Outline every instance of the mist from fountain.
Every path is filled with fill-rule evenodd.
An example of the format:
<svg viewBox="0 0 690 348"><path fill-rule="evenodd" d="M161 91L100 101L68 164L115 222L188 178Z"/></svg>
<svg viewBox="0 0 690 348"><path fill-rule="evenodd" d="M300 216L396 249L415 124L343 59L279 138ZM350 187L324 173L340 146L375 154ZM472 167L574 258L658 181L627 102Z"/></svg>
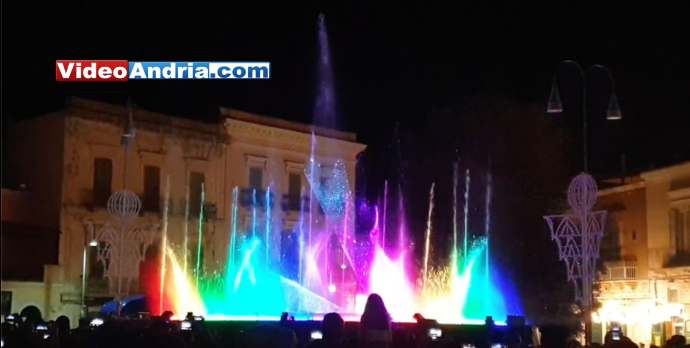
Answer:
<svg viewBox="0 0 690 348"><path fill-rule="evenodd" d="M270 228L265 225L275 218L270 194L260 201L255 189L251 189L249 204L243 208L239 200L239 188L232 188L227 258L223 269L213 270L200 264L190 273L179 264L176 256L182 252L168 243L166 253L162 308L173 308L179 315L191 311L205 315L209 319L270 318L284 311L296 313L305 318L312 318L330 311L339 311L350 319L356 319L362 307L361 301L370 293L380 293L389 305L393 318L398 321L411 321L413 313L418 312L445 323L463 323L482 320L487 314L497 318L520 313L512 290L501 282L500 272L488 262L489 248L486 232L471 238L465 254L458 242L452 243L447 265L433 266L431 260L445 259L441 248L431 247L434 236L434 184L430 191L422 268L414 267L414 255L398 245L385 245L382 238L379 209L373 206L375 221L365 240L370 262L355 253L355 246L362 248L363 241L350 231L354 213L352 196L344 164L337 162L327 180L319 180L307 173L316 202L325 215L321 224L314 224L311 244L304 240L304 227L309 211L303 210L293 232L297 239L294 257L286 257L275 263L266 255L267 245L272 239ZM250 223L245 228L238 220L238 209L246 209ZM203 255L204 240L197 244L197 255ZM295 268L294 274L285 270Z"/></svg>

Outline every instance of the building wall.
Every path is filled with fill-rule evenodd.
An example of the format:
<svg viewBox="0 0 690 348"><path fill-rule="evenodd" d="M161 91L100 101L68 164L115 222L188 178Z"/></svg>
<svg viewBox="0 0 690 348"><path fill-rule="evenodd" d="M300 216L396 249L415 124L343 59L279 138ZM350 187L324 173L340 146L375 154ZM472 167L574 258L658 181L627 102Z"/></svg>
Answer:
<svg viewBox="0 0 690 348"><path fill-rule="evenodd" d="M623 259L635 257L638 267L635 279L610 280L602 278L599 283L600 292L597 297L602 306L595 316L598 322L618 322L624 326L628 336L636 342L661 344L673 334L689 335L690 318L690 262L679 259L672 231L673 227L669 213L673 208L690 216L690 161L678 165L641 173L641 182L601 191L599 204L609 211L611 218L606 230L620 232L618 251ZM629 235L631 230L637 231L637 240L632 240ZM684 232L690 242L690 225ZM680 262L672 263L673 259Z"/></svg>
<svg viewBox="0 0 690 348"><path fill-rule="evenodd" d="M650 268L656 287L655 298L660 300L667 305L661 316L672 317L676 319L666 323L666 336L676 333L681 333L690 338L690 257L690 223L690 161L680 164L641 174L648 186L647 200L656 204L648 204L647 217L649 224L649 232L653 237L650 241ZM675 227L671 220L671 213L672 209L680 213L685 220L682 231L685 241L685 250L678 250L675 240Z"/></svg>
<svg viewBox="0 0 690 348"><path fill-rule="evenodd" d="M58 265L48 267L42 282L3 282L2 289L13 291L13 308L33 301L49 320L66 313L76 325L80 309L83 256L86 251L88 261L97 248L86 246L91 237L86 227L87 222L103 223L112 219L105 208L95 206L93 200L94 158L109 158L112 162L111 193L126 189L144 198L144 166L149 165L160 167L160 212L142 212L135 220L136 224L147 227L157 234L154 245L159 247L165 195L170 194L167 236L169 245L180 253L186 231L190 254L197 242L198 217L185 215L191 171L204 173L206 202L215 208L215 214L207 215L204 231L204 264L210 270L221 268L227 258L233 190L249 187L249 166L257 159L265 165L263 187L270 186L276 197L273 225L274 235L272 257L279 260L281 234L292 226L298 218L298 212L283 211L280 203L288 188L289 172L299 172L302 176L303 191L308 192L308 184L304 174L304 166L309 160L312 136L300 125L232 110L223 112L224 122L202 123L137 109L131 111L136 135L126 154L120 139L127 125L128 110L124 107L77 99L68 109L20 125L17 134L30 134L16 145L15 161L18 175L40 197L36 202L36 207L46 207L45 216L41 221L46 221L60 230ZM330 137L333 132L314 136L318 143L316 161L331 165L337 158L345 161L351 191L355 186L355 160L365 146L354 142L354 136L347 140ZM87 283L87 297L106 297L114 295L110 289L91 279ZM134 282L128 292L139 293L141 284ZM249 209L240 209L240 215L246 221ZM3 212L6 197L3 192Z"/></svg>
<svg viewBox="0 0 690 348"><path fill-rule="evenodd" d="M648 201L648 210L647 210L649 234L649 263L651 268L656 269L662 268L664 263L671 255L671 247L669 235L669 204L667 194L669 186L669 181L655 179L647 181L646 197Z"/></svg>
<svg viewBox="0 0 690 348"><path fill-rule="evenodd" d="M46 222L49 220L45 209L35 209L37 206L36 200L31 192L7 189L3 188L1 197L2 197L0 213L3 222L9 222L22 223L34 220L37 223ZM36 214L46 214L36 219Z"/></svg>
<svg viewBox="0 0 690 348"><path fill-rule="evenodd" d="M8 133L10 137L8 144L12 150L8 152L9 172L10 184L20 190L2 190L2 290L12 292L11 312L18 312L26 306L35 305L41 310L45 317L53 319L62 314L73 315L69 308L63 308L60 295L63 284L58 263L58 247L62 190L62 160L64 133L64 120L61 113L54 113L19 123Z"/></svg>
<svg viewBox="0 0 690 348"><path fill-rule="evenodd" d="M686 214L690 214L690 161L686 163L642 174L647 186L646 197L648 204L647 215L650 238L649 244L650 252L650 267L658 269L663 267L675 253L674 239L671 233L670 214L671 208L675 208Z"/></svg>
<svg viewBox="0 0 690 348"><path fill-rule="evenodd" d="M17 187L24 185L23 191L29 192L32 208L31 224L42 226L59 226L62 194L62 161L64 132L64 120L60 113L53 113L45 116L21 122L14 127L11 133L10 145L12 149L10 153L10 160L11 176Z"/></svg>
<svg viewBox="0 0 690 348"><path fill-rule="evenodd" d="M114 113L111 118L86 110L76 109L69 119L69 133L66 139L66 160L65 207L63 215L63 229L65 236L61 253L67 276L71 282L77 281L81 275L82 259L74 255L81 255L86 239L84 224L85 219L104 221L110 218L104 207L94 207L92 203L92 192L95 158L102 157L112 159L113 169L111 192L116 192L125 189L132 191L142 198L144 193L144 166L149 165L160 167L160 201L164 200L169 179L169 195L170 199L168 231L169 243L181 246L183 238L185 209L189 172L194 171L204 173L206 202L217 205L218 215L206 222L206 238L212 239L216 230L221 230L226 223L224 182L225 178L224 157L227 145L222 141L222 128L218 128L217 138L214 142L212 135L206 140L206 134L189 128L184 133L173 129L157 130L143 121L137 126L137 133L127 152L126 171L127 178L125 183L125 151L121 143L123 125L117 123L118 115L121 119L124 113L116 114L117 110L105 110ZM159 212L143 212L138 219L139 224L162 224L162 202ZM197 216L189 216L188 229L190 236L195 236ZM188 244L192 246L195 239L190 239Z"/></svg>
<svg viewBox="0 0 690 348"><path fill-rule="evenodd" d="M644 186L615 192L601 196L598 202L599 209L607 210L608 214L607 225L605 229L605 236L602 242L601 250L603 261L633 261L636 266L637 277L647 277L648 271L648 250L647 246L648 238L646 219L646 196Z"/></svg>

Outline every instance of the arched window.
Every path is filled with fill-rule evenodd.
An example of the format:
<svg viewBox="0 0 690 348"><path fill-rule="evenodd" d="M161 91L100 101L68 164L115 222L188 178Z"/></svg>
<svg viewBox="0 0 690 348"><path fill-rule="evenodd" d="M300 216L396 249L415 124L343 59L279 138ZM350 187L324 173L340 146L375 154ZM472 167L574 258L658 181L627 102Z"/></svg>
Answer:
<svg viewBox="0 0 690 348"><path fill-rule="evenodd" d="M93 205L99 207L105 207L109 198L111 193L112 173L113 169L112 166L112 160L107 158L94 158L94 169L93 184L92 188L93 192Z"/></svg>
<svg viewBox="0 0 690 348"><path fill-rule="evenodd" d="M689 245L685 231L686 229L686 218L684 214L676 208L670 210L670 234L672 246L676 254L681 254L687 252L690 248L688 248Z"/></svg>
<svg viewBox="0 0 690 348"><path fill-rule="evenodd" d="M620 260L621 256L621 227L619 222L620 216L615 213L607 215L607 222L605 226L605 232L601 244L601 254L602 260L609 261Z"/></svg>
<svg viewBox="0 0 690 348"><path fill-rule="evenodd" d="M204 187L205 179L204 173L196 172L190 172L189 177L190 196L189 205L189 211L191 216L195 217L199 215L201 211L202 197L202 191L206 191L206 188Z"/></svg>

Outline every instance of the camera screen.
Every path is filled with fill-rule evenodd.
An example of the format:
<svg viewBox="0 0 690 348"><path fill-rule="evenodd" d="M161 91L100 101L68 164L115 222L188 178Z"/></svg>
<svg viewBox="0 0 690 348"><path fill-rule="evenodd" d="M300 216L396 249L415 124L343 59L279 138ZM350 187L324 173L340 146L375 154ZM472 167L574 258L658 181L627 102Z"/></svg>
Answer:
<svg viewBox="0 0 690 348"><path fill-rule="evenodd" d="M428 331L428 335L432 340L436 340L442 336L442 330L439 328L430 328Z"/></svg>

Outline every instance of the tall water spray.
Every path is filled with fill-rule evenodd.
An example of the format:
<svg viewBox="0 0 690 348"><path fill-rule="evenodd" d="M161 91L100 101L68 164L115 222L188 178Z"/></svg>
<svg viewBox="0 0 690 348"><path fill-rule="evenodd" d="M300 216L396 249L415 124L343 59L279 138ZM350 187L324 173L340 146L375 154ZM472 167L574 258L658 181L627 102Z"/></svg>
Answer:
<svg viewBox="0 0 690 348"><path fill-rule="evenodd" d="M235 255L237 248L237 235L238 213L239 206L238 203L239 187L234 187L232 191L231 219L231 223L229 240L228 261L228 265L229 269L234 269L236 256Z"/></svg>
<svg viewBox="0 0 690 348"><path fill-rule="evenodd" d="M424 254L422 276L422 289L424 289L427 284L428 278L429 265L430 249L430 242L432 231L432 219L434 203L434 193L435 183L432 182L429 195L429 206L428 211L426 228L425 235Z"/></svg>
<svg viewBox="0 0 690 348"><path fill-rule="evenodd" d="M182 248L183 252L183 259L182 266L184 271L188 271L188 266L189 254L188 256L189 248L189 220L190 208L189 204L190 198L190 189L188 184L185 184L185 207L184 214L183 237L183 244ZM186 182L188 183L188 179Z"/></svg>
<svg viewBox="0 0 690 348"><path fill-rule="evenodd" d="M398 189L398 246L399 252L404 252L407 248L406 244L405 225L404 200L403 202L402 184L399 182Z"/></svg>
<svg viewBox="0 0 690 348"><path fill-rule="evenodd" d="M490 278L490 247L489 249L490 241L491 208L492 192L492 177L490 169L487 171L486 186L485 193L486 191L485 206L485 236L487 245L485 257L486 278L488 282Z"/></svg>
<svg viewBox="0 0 690 348"><path fill-rule="evenodd" d="M464 218L463 241L463 259L467 259L468 253L468 245L469 227L468 223L469 217L469 202L470 180L470 170L466 168L465 175L465 181L464 204Z"/></svg>
<svg viewBox="0 0 690 348"><path fill-rule="evenodd" d="M383 205L383 209L382 213L383 213L382 235L382 239L381 243L385 251L386 245L386 240L387 218L388 196L388 180L384 180L384 192Z"/></svg>
<svg viewBox="0 0 690 348"><path fill-rule="evenodd" d="M317 92L314 113L314 120L316 125L336 129L335 93L334 80L332 63L330 55L330 50L325 17L323 14L319 14L317 22L318 30L318 46L319 50Z"/></svg>
<svg viewBox="0 0 690 348"><path fill-rule="evenodd" d="M163 308L165 289L165 277L167 269L167 252L168 224L168 219L170 196L170 177L169 174L166 178L163 213L163 221L161 243L160 249L161 251L161 265L160 278L159 287L160 285L158 309L160 310Z"/></svg>
<svg viewBox="0 0 690 348"><path fill-rule="evenodd" d="M300 196L300 209L298 231L299 235L298 240L298 282L300 285L304 285L304 265L305 249L304 226L304 222L305 200L301 198L304 197L304 188L301 189Z"/></svg>
<svg viewBox="0 0 690 348"><path fill-rule="evenodd" d="M265 193L265 212L266 210L265 219L265 239L264 243L265 251L265 261L268 266L270 262L271 230L272 226L271 201L270 203L271 190L271 186L269 185Z"/></svg>
<svg viewBox="0 0 690 348"><path fill-rule="evenodd" d="M453 165L453 188L452 217L453 241L451 255L451 264L452 268L451 273L454 274L456 273L457 264L458 260L458 217L457 210L458 172L459 169L456 161Z"/></svg>
<svg viewBox="0 0 690 348"><path fill-rule="evenodd" d="M197 247L195 272L197 288L199 285L199 281L203 262L202 257L203 249L204 216L205 194L205 188L204 183L201 183L201 192L200 207L198 219Z"/></svg>
<svg viewBox="0 0 690 348"><path fill-rule="evenodd" d="M308 230L307 245L312 246L313 223L314 209L314 189L310 181L309 197L308 224ZM310 175L315 175L317 169L316 162L316 134L312 131L311 135L310 154L309 161L307 169L309 170Z"/></svg>
<svg viewBox="0 0 690 348"><path fill-rule="evenodd" d="M257 230L257 204L258 206L257 197L257 192L256 188L252 188L252 203L251 212L252 216L251 225L252 238L256 238Z"/></svg>

